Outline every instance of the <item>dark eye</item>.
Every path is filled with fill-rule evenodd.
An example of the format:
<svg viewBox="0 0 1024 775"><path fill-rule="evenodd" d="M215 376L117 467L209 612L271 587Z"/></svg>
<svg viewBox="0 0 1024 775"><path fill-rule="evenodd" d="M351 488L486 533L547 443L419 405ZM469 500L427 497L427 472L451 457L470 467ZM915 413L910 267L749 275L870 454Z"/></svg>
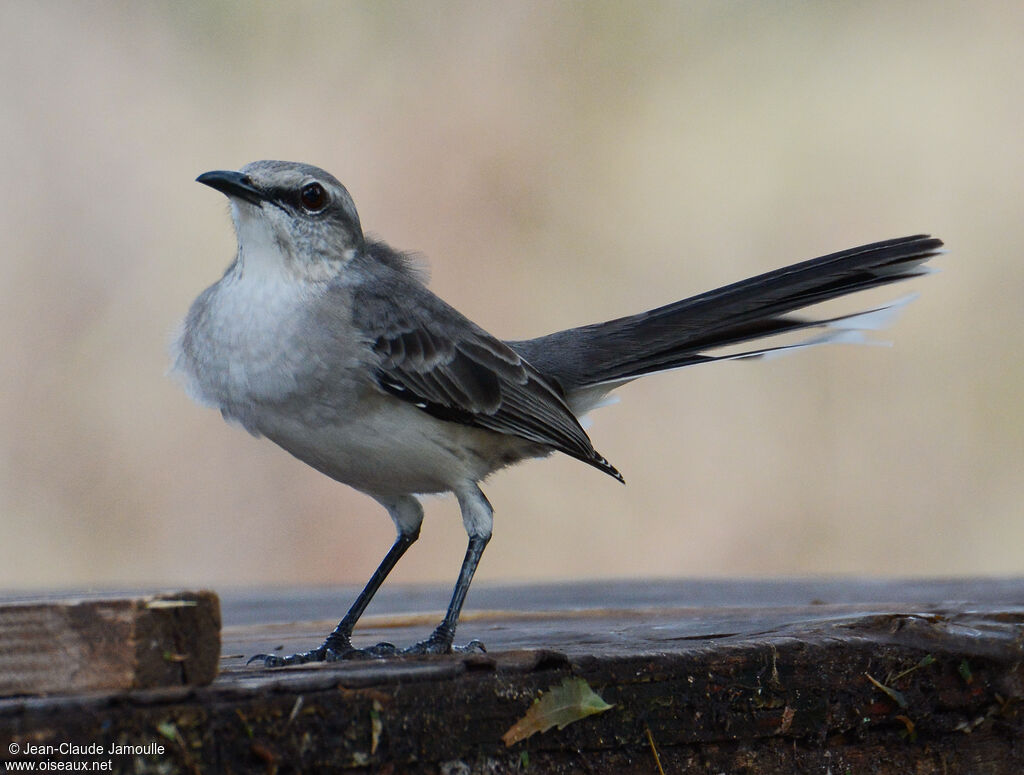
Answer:
<svg viewBox="0 0 1024 775"><path fill-rule="evenodd" d="M299 198L302 206L306 211L313 213L318 212L324 209L328 203L328 194L321 184L314 182L306 185L301 189Z"/></svg>

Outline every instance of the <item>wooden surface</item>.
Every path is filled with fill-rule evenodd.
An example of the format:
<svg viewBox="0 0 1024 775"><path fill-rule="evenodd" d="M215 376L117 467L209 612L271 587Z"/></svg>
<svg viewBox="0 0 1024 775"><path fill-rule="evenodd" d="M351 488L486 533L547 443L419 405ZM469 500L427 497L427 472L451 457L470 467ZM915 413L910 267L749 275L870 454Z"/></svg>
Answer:
<svg viewBox="0 0 1024 775"><path fill-rule="evenodd" d="M22 598L0 602L0 696L98 690L120 690L211 683L217 672L220 649L220 618L218 597L211 592L183 592L161 595Z"/></svg>
<svg viewBox="0 0 1024 775"><path fill-rule="evenodd" d="M221 676L209 687L0 700L0 741L22 745L42 741L163 746L162 752L109 756L113 772L370 772L457 773L568 772L658 773L655 750L665 773L960 773L1024 773L1024 579L936 582L668 582L473 589L459 639L481 638L490 648L486 655L396 659L271 670L244 664L244 657L262 651L295 651L317 645L351 600L353 590L286 590L222 594L225 625ZM507 747L500 739L540 695L569 676L582 677L613 709ZM357 634L357 645L383 640L406 644L427 635L444 605L444 589L389 590Z"/></svg>

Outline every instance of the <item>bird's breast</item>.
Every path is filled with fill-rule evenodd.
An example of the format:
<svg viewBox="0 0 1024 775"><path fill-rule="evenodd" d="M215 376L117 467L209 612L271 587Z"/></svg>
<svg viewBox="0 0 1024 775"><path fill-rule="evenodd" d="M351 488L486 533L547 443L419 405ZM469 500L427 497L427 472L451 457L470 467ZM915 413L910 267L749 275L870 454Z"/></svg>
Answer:
<svg viewBox="0 0 1024 775"><path fill-rule="evenodd" d="M322 392L325 380L334 379L337 389L344 389L345 375L358 359L353 345L333 332L311 330L309 310L316 291L283 278L269 277L249 278L243 273L229 273L221 281L208 289L194 302L173 347L174 371L182 377L191 395L199 402L219 408L230 415L235 407L249 407L261 404L279 404L295 397Z"/></svg>

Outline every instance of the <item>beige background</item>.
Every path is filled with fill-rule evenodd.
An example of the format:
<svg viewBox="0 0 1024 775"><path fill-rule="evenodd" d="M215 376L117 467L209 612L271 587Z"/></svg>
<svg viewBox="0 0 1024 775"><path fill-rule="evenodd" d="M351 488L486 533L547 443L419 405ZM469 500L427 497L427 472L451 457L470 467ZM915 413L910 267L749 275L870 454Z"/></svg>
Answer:
<svg viewBox="0 0 1024 775"><path fill-rule="evenodd" d="M833 347L766 362L699 367L626 387L620 404L594 415L594 444L625 473L627 488L568 458L525 464L486 483L497 523L479 578L497 580L694 575L1024 573L1024 408L1022 209L1024 198L1024 7L1018 3L302 3L298 4L5 2L0 5L0 370L0 588L134 584L243 584L363 581L391 543L393 527L376 504L223 423L215 412L194 406L166 375L166 342L193 297L228 265L235 245L223 197L192 182L200 172L269 157L307 161L328 168L350 187L367 229L430 258L434 290L499 336L525 337L641 310L797 260L878 239L931 230L949 243L938 275L911 283L922 295L890 333L894 349ZM455 502L430 498L422 539L394 574L399 581L452 581L465 546Z"/></svg>

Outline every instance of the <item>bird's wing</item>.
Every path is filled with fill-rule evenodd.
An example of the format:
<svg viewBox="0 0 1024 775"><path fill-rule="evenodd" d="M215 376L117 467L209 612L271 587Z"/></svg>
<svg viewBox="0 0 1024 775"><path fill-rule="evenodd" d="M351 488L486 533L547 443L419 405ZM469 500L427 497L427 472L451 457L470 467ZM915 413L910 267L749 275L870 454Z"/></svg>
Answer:
<svg viewBox="0 0 1024 775"><path fill-rule="evenodd" d="M374 283L356 287L352 301L353 323L378 357L374 374L380 389L440 419L519 437L562 452L594 466L622 481L621 475L595 449L559 390L510 347L481 329L421 285L403 287L401 295L390 292L387 283ZM397 304L395 298L403 298L403 304Z"/></svg>

